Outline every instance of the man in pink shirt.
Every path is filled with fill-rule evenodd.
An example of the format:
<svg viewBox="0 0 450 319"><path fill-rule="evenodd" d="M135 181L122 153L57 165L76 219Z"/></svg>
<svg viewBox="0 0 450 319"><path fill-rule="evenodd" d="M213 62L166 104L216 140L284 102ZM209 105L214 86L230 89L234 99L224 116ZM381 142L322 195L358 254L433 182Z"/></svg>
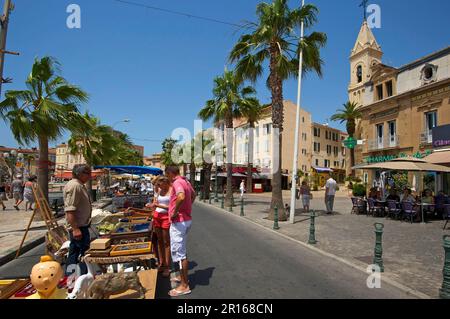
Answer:
<svg viewBox="0 0 450 319"><path fill-rule="evenodd" d="M168 166L165 171L167 177L172 181L172 191L168 211L171 222L170 230L171 252L173 262L179 263L180 271L180 276L179 280L180 284L176 289L172 289L168 294L173 297L185 295L191 293L191 292L188 282L188 262L186 250L187 235L192 223L192 219L191 215L192 211L192 205L195 200L196 196L195 192L192 186L184 177L180 176L179 168L175 166Z"/></svg>

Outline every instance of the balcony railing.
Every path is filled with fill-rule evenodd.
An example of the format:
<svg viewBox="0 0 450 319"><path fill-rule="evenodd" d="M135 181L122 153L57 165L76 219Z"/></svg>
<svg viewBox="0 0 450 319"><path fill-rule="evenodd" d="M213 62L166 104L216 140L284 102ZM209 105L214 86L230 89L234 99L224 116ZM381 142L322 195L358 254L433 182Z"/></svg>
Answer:
<svg viewBox="0 0 450 319"><path fill-rule="evenodd" d="M431 144L432 142L432 130L426 130L426 131L420 134L420 144Z"/></svg>
<svg viewBox="0 0 450 319"><path fill-rule="evenodd" d="M368 141L368 150L370 151L383 150L381 149L394 148L399 147L399 135L394 135L396 136L392 136L386 137L382 139L379 138L371 140Z"/></svg>

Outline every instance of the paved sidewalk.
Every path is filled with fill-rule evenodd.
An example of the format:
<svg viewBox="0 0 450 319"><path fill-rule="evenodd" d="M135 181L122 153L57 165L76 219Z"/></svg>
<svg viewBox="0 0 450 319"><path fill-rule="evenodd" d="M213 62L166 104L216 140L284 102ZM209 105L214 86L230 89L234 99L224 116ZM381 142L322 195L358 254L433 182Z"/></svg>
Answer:
<svg viewBox="0 0 450 319"><path fill-rule="evenodd" d="M337 212L333 215L326 215L323 192L314 192L314 198L311 202L311 209L316 210L319 216L316 220L316 239L318 243L314 247L326 253L331 254L361 269L366 269L373 261L375 243L374 222L380 222L385 225L383 237L383 258L385 270L381 277L393 280L407 287L433 298L439 298L439 289L442 284L443 277L442 273L444 262L443 235L450 233L450 228L443 230L444 221L433 221L425 225L417 223L402 222L383 218L377 218L351 214L351 201L346 191L341 190L336 198L334 210ZM245 194L245 218L257 223L269 229L273 229L273 221L267 220L271 194ZM308 242L310 221L309 216L300 209L296 209L295 224L287 222L279 222L280 233L304 243ZM235 194L236 205L233 209L233 214L240 215L240 196ZM284 203L290 203L290 192L283 192ZM213 202L215 207L220 207L220 203ZM297 207L301 207L301 201L297 201Z"/></svg>
<svg viewBox="0 0 450 319"><path fill-rule="evenodd" d="M7 207L6 211L0 210L0 260L9 254L16 252L19 247L28 224L32 215L32 211L25 212L25 202L20 205L21 210L17 211L13 206L15 201L11 199L4 202ZM29 244L45 236L47 229L43 221L38 221L36 217L31 226L24 244L25 245Z"/></svg>
<svg viewBox="0 0 450 319"><path fill-rule="evenodd" d="M8 208L4 211L0 208L0 261L4 262L8 262L10 258L5 258L10 254L15 253L18 249L22 240L28 224L32 215L32 211L25 212L25 202L20 205L21 210L17 211L13 206L15 201L11 199L4 202ZM42 221L37 217L38 213L37 213L30 228L23 246L31 244L37 241L42 241L47 231L47 228L44 221ZM111 199L106 199L93 203L93 209L99 208L103 208L111 203ZM63 216L57 219L61 226L65 223L64 216Z"/></svg>

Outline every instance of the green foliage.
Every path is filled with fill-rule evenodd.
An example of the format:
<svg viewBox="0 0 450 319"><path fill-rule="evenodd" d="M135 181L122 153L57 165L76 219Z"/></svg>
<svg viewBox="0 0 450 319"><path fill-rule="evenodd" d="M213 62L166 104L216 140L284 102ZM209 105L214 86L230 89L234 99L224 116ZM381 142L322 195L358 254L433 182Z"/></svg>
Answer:
<svg viewBox="0 0 450 319"><path fill-rule="evenodd" d="M355 184L353 187L353 196L358 197L362 197L366 196L366 186L362 184Z"/></svg>
<svg viewBox="0 0 450 319"><path fill-rule="evenodd" d="M408 182L408 177L407 173L397 173L392 176L394 184L394 188L395 188L398 190L402 190L405 188L411 188L411 186Z"/></svg>
<svg viewBox="0 0 450 319"><path fill-rule="evenodd" d="M362 117L362 113L357 109L360 107L358 103L354 102L348 102L343 105L345 109L338 109L337 112L331 118L332 121L340 121L340 123L347 122L347 132L350 137L354 137L356 129L356 121Z"/></svg>
<svg viewBox="0 0 450 319"><path fill-rule="evenodd" d="M318 185L316 184L314 184L313 187L313 191L318 191L319 189Z"/></svg>
<svg viewBox="0 0 450 319"><path fill-rule="evenodd" d="M426 188L434 189L435 177L433 174L428 174L424 176L423 181L425 185L425 189Z"/></svg>
<svg viewBox="0 0 450 319"><path fill-rule="evenodd" d="M21 145L25 145L35 141L40 137L44 136L49 140L54 140L62 135L63 131L67 129L71 130L75 128L79 118L78 107L81 103L87 102L88 98L87 94L79 88L70 84L62 77L55 74L59 69L59 63L54 59L50 57L45 57L41 59L36 59L32 67L32 70L25 83L28 89L20 91L9 90L5 94L5 100L0 103L0 117L10 124L11 130L15 138Z"/></svg>
<svg viewBox="0 0 450 319"><path fill-rule="evenodd" d="M162 146L162 153L161 157L163 165L167 167L167 166L174 165L174 162L172 158L172 151L175 146L178 142L176 140L169 138L167 138L163 141Z"/></svg>

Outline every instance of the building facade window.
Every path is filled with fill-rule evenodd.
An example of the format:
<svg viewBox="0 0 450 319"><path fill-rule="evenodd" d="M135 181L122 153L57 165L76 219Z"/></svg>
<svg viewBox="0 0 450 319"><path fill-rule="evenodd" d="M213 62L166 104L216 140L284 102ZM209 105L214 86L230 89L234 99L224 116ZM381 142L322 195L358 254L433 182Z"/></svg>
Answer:
<svg viewBox="0 0 450 319"><path fill-rule="evenodd" d="M317 168L319 165L319 160L317 159L315 160L316 166Z"/></svg>
<svg viewBox="0 0 450 319"><path fill-rule="evenodd" d="M363 76L362 67L360 64L357 68L356 73L357 78L357 82L360 83L363 81Z"/></svg>
<svg viewBox="0 0 450 319"><path fill-rule="evenodd" d="M379 85L376 87L376 91L378 100L383 100L384 97L383 92L383 85Z"/></svg>
<svg viewBox="0 0 450 319"><path fill-rule="evenodd" d="M387 82L386 83L386 89L387 97L389 97L393 96L393 84L392 80Z"/></svg>
<svg viewBox="0 0 450 319"><path fill-rule="evenodd" d="M327 145L327 153L329 156L332 152L332 146L331 145Z"/></svg>
<svg viewBox="0 0 450 319"><path fill-rule="evenodd" d="M379 149L384 147L384 142L383 144L384 138L384 124L380 124L376 125L376 137L377 137L376 141L378 148Z"/></svg>
<svg viewBox="0 0 450 319"><path fill-rule="evenodd" d="M320 137L320 128L314 128L314 136L316 137Z"/></svg>
<svg viewBox="0 0 450 319"><path fill-rule="evenodd" d="M435 111L426 113L425 112L426 130L427 142L430 143L432 143L432 129L436 127L438 122L437 116L437 112Z"/></svg>
<svg viewBox="0 0 450 319"><path fill-rule="evenodd" d="M389 123L388 121L389 135L389 146L391 147L395 147L397 144L396 125L396 121L390 121Z"/></svg>
<svg viewBox="0 0 450 319"><path fill-rule="evenodd" d="M324 162L324 167L329 168L330 166L330 161L325 159Z"/></svg>

